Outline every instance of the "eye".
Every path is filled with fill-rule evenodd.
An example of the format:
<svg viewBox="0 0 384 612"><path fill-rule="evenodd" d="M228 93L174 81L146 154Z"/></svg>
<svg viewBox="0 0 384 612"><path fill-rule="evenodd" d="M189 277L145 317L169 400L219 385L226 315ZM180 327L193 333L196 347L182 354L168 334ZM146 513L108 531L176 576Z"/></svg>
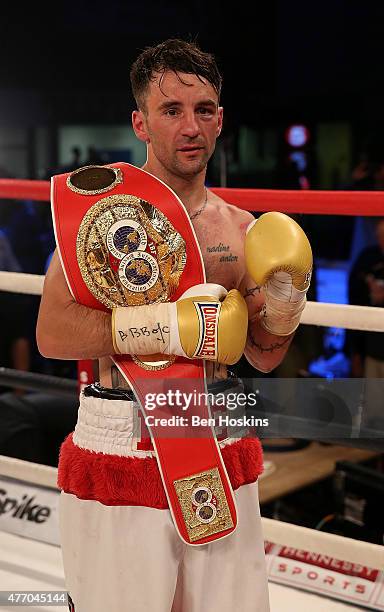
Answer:
<svg viewBox="0 0 384 612"><path fill-rule="evenodd" d="M212 116L213 114L213 110L210 108L204 107L200 107L197 109L197 113L204 116Z"/></svg>
<svg viewBox="0 0 384 612"><path fill-rule="evenodd" d="M175 108L170 108L165 111L165 115L170 116L176 116L178 112L179 111Z"/></svg>

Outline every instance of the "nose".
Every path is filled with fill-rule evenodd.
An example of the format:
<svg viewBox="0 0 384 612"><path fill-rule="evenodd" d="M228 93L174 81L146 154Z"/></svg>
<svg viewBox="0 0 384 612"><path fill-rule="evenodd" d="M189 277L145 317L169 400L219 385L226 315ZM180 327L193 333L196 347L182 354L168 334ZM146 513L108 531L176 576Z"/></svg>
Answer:
<svg viewBox="0 0 384 612"><path fill-rule="evenodd" d="M194 138L198 136L200 131L199 123L198 122L196 116L194 112L189 112L184 115L182 126L182 134L190 138Z"/></svg>

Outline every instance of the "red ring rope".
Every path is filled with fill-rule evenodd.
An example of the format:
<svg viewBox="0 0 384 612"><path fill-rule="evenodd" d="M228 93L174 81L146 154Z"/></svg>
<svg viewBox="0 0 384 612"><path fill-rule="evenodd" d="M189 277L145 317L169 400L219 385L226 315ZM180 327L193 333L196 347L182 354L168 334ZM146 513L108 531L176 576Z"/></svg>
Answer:
<svg viewBox="0 0 384 612"><path fill-rule="evenodd" d="M50 201L50 182L48 181L9 179L0 179L0 198L15 199L27 199L43 201Z"/></svg>
<svg viewBox="0 0 384 612"><path fill-rule="evenodd" d="M221 188L213 188L210 190L230 203L244 210L262 212L272 210L288 213L343 215L384 216L384 191L341 191L277 190L255 189ZM50 181L21 180L17 179L0 179L0 198L15 199L29 199L43 201L50 201Z"/></svg>

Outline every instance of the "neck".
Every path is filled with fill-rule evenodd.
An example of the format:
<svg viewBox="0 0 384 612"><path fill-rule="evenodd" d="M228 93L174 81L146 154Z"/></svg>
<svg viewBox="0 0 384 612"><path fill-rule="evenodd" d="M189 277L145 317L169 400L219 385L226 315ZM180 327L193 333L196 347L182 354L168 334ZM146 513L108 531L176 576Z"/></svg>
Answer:
<svg viewBox="0 0 384 612"><path fill-rule="evenodd" d="M161 180L175 192L181 200L187 210L190 214L200 208L204 201L205 195L205 181L206 169L196 175L184 177L179 176L167 171L165 167L147 161L141 168Z"/></svg>

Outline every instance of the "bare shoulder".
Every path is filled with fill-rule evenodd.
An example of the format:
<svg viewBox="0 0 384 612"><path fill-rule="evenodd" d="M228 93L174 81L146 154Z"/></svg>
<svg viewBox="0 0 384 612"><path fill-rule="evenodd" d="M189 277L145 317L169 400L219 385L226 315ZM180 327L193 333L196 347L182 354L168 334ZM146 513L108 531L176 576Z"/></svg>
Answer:
<svg viewBox="0 0 384 612"><path fill-rule="evenodd" d="M50 264L46 273L46 280L48 279L49 280L58 276L59 278L64 277L64 274L62 268L61 263L57 249L55 249L51 259Z"/></svg>
<svg viewBox="0 0 384 612"><path fill-rule="evenodd" d="M248 226L255 218L250 212L242 210L238 207L227 202L209 190L209 202L211 205L212 217L216 216L221 223L227 223L239 229L244 235Z"/></svg>
<svg viewBox="0 0 384 612"><path fill-rule="evenodd" d="M48 296L51 294L60 294L65 299L69 301L74 301L68 287L67 282L63 270L59 255L56 249L53 255L48 269L45 278L43 294L43 298Z"/></svg>

